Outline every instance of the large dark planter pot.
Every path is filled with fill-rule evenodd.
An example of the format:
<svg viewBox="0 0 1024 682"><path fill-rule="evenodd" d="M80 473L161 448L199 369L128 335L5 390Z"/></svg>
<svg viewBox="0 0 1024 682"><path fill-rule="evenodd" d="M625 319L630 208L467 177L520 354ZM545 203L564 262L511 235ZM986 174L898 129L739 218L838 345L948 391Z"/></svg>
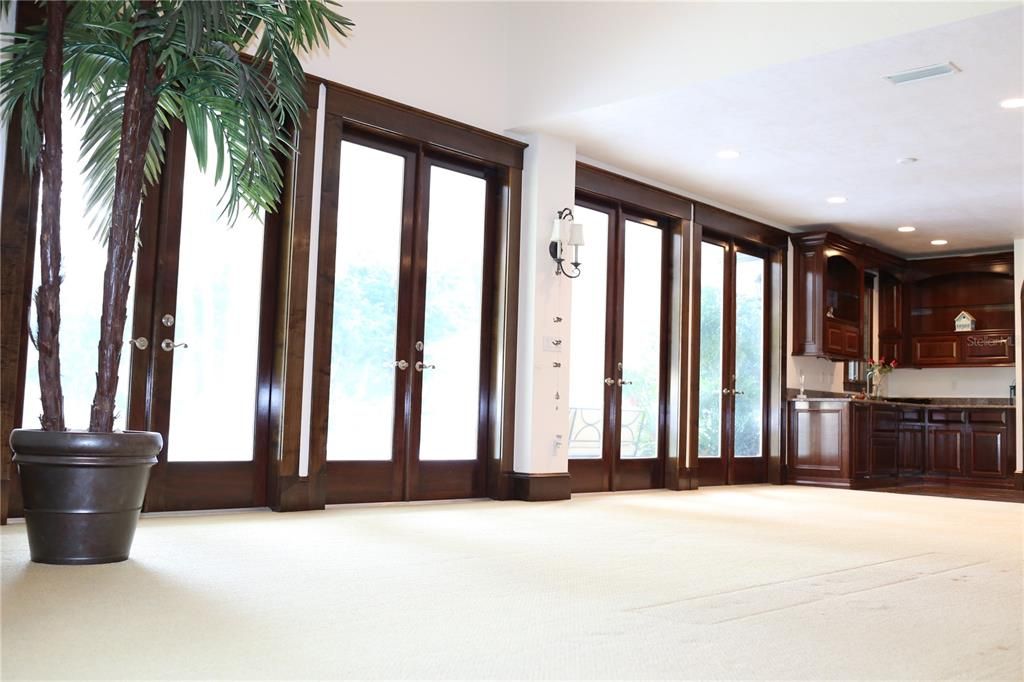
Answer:
<svg viewBox="0 0 1024 682"><path fill-rule="evenodd" d="M136 527L143 503L151 467L155 464L163 443L160 433L144 432L96 433L76 431L54 432L37 430L17 429L11 433L10 443L19 472L31 558L35 562L54 564L91 564L117 562L128 558Z"/></svg>

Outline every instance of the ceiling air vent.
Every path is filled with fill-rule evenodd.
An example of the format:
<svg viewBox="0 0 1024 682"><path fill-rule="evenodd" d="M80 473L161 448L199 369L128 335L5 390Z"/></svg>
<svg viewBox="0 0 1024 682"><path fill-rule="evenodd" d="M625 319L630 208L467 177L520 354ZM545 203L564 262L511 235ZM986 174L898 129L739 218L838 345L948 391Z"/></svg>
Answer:
<svg viewBox="0 0 1024 682"><path fill-rule="evenodd" d="M894 84L899 85L915 81L954 74L962 70L952 62L948 62L943 64L937 64L916 68L885 76L884 78Z"/></svg>

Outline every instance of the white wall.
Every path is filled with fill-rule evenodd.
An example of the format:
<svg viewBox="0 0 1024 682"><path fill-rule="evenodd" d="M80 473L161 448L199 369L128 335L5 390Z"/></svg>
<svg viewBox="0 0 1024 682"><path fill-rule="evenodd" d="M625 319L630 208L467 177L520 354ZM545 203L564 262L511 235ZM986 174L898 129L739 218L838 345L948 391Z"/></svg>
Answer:
<svg viewBox="0 0 1024 682"><path fill-rule="evenodd" d="M575 146L569 141L546 135L528 136L524 162L518 346L517 350L516 429L514 452L514 471L522 473L564 473L568 471L569 401L569 371L571 280L556 275L547 250L554 220L559 209L573 206L575 197ZM543 342L546 336L562 340L556 351ZM562 318L562 322L553 322L556 316ZM560 368L553 367L554 362L562 363Z"/></svg>
<svg viewBox="0 0 1024 682"><path fill-rule="evenodd" d="M889 396L933 398L938 397L1009 398L1009 387L1014 379L1016 369L1012 367L978 368L956 368L896 369L887 379Z"/></svg>
<svg viewBox="0 0 1024 682"><path fill-rule="evenodd" d="M452 2L344 2L340 12L356 22L351 36L346 39L333 38L330 49L302 57L303 66L309 73L462 122L497 132L505 129L510 96L507 75L508 49L506 44L507 8L504 3Z"/></svg>

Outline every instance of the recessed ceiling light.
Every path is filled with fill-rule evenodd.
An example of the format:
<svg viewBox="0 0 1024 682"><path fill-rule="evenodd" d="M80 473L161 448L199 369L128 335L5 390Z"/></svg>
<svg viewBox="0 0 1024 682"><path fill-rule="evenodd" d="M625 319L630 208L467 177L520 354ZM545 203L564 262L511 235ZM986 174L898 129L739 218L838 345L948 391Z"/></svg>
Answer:
<svg viewBox="0 0 1024 682"><path fill-rule="evenodd" d="M908 225L903 225L905 226L900 226L896 229L900 232L907 233L916 231L916 227Z"/></svg>
<svg viewBox="0 0 1024 682"><path fill-rule="evenodd" d="M847 202L847 198L843 196L831 196L826 199L827 203L834 204L843 204Z"/></svg>
<svg viewBox="0 0 1024 682"><path fill-rule="evenodd" d="M741 155L739 151L731 149L726 149L717 152L717 157L721 159L731 160L739 158Z"/></svg>
<svg viewBox="0 0 1024 682"><path fill-rule="evenodd" d="M1019 98L1011 98L1000 101L1000 106L1005 109L1015 109L1024 107L1024 96Z"/></svg>
<svg viewBox="0 0 1024 682"><path fill-rule="evenodd" d="M916 163L919 159L915 157L902 157L904 158L897 159L896 163L900 165L907 165L911 164Z"/></svg>
<svg viewBox="0 0 1024 682"><path fill-rule="evenodd" d="M935 239L930 241L931 245L938 246L943 246L948 244L948 241L944 239Z"/></svg>

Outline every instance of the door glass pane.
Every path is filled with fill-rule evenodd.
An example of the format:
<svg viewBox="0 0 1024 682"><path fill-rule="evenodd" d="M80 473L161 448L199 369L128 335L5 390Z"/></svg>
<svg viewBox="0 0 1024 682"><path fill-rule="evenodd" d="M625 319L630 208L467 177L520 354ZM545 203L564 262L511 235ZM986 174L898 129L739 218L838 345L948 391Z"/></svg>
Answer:
<svg viewBox="0 0 1024 682"><path fill-rule="evenodd" d="M484 179L434 166L430 170L424 348L421 361L436 368L424 369L423 376L419 460L474 460L478 454L478 424L480 405L480 346L486 187Z"/></svg>
<svg viewBox="0 0 1024 682"><path fill-rule="evenodd" d="M341 144L338 227L335 267L330 391L326 458L330 460L388 460L392 459L397 317L404 187L405 159L401 156L346 141Z"/></svg>
<svg viewBox="0 0 1024 682"><path fill-rule="evenodd" d="M581 252L584 273L571 284L569 386L570 431L568 457L578 459L599 459L602 455L604 411L605 346L609 215L602 212L576 206L573 210L575 221L583 225L584 245Z"/></svg>
<svg viewBox="0 0 1024 682"><path fill-rule="evenodd" d="M184 177L174 342L189 344L174 350L167 451L169 461L247 461L253 458L254 428L258 374L259 329L264 231L264 215L252 216L243 210L233 227L220 218L220 200L226 184L215 182L212 167L205 175L199 168L189 140ZM155 311L160 318L168 311ZM157 347L154 353L165 353Z"/></svg>
<svg viewBox="0 0 1024 682"><path fill-rule="evenodd" d="M625 252L622 367L618 378L631 382L622 386L622 408L620 455L622 459L658 457L658 426L660 383L661 297L662 281L662 231L656 227L628 220L625 223Z"/></svg>
<svg viewBox="0 0 1024 682"><path fill-rule="evenodd" d="M700 267L701 289L699 396L698 435L698 457L717 458L721 456L721 442L723 335L723 317L725 249L719 245L702 242Z"/></svg>
<svg viewBox="0 0 1024 682"><path fill-rule="evenodd" d="M762 457L762 439L763 399L762 395L764 350L763 345L764 321L764 259L743 253L736 253L736 361L735 370L736 376L734 457Z"/></svg>
<svg viewBox="0 0 1024 682"><path fill-rule="evenodd" d="M61 297L61 370L66 425L68 429L87 429L96 386L97 350L99 339L99 316L102 304L103 276L106 260L106 245L94 236L91 211L87 211L83 164L79 159L83 126L78 125L64 107L62 132L63 170L61 198L61 242L63 255ZM27 347L24 401L22 425L26 428L38 428L41 409L38 373L38 354L31 341ZM138 352L127 342L122 351L115 405L114 429L125 428L131 355ZM39 248L37 238L35 248L32 299L29 323L35 334L37 315L34 295L40 283ZM134 264L129 298L125 338L130 338L132 331L134 288Z"/></svg>

